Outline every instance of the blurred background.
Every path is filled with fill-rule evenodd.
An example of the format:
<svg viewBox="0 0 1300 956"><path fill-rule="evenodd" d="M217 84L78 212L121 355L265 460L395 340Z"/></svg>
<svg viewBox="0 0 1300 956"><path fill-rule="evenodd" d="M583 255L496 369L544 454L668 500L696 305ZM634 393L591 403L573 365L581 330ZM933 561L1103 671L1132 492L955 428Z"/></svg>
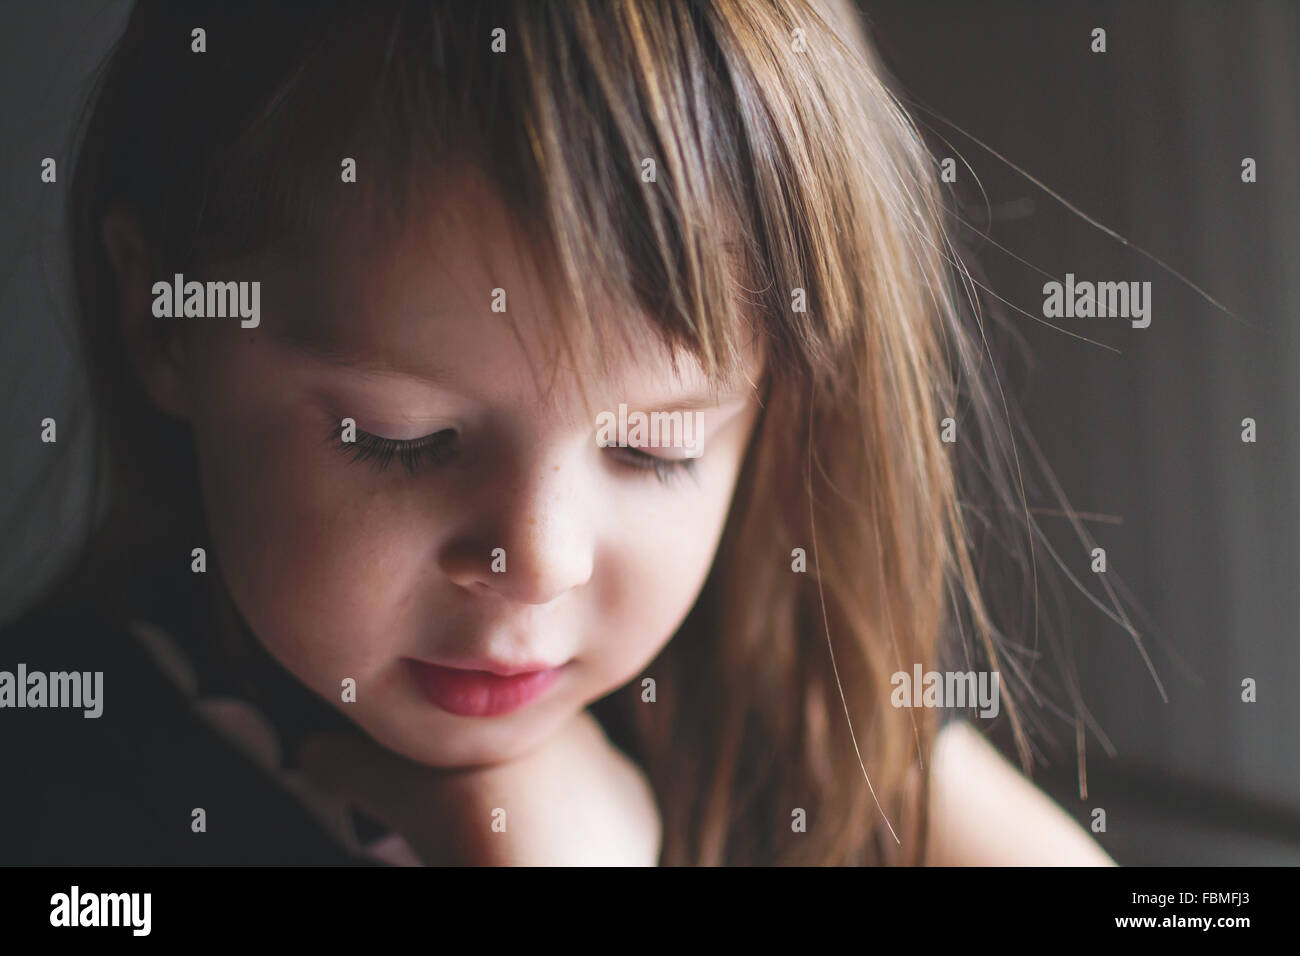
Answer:
<svg viewBox="0 0 1300 956"><path fill-rule="evenodd" d="M1026 339L1033 360L1028 370L1009 360L1007 391L1018 398L1034 436L1076 511L1098 516L1084 522L1155 627L1136 622L1169 701L1165 703L1131 637L1064 581L1065 613L1083 698L1115 751L1113 760L1089 734L1086 800L1081 799L1073 733L1065 726L1033 778L1086 825L1095 806L1106 809L1107 830L1096 837L1121 864L1300 864L1300 432L1300 4L1289 2L1124 3L863 3L879 49L905 95L939 116L912 110L936 157L959 156L954 198L970 227L961 235L995 293L1041 320L1044 283L1053 279L1152 281L1152 322L1145 330L1118 319L1058 319L1053 323L1119 353L1065 335L986 297L986 307L1002 308ZM1038 515L1054 546L1085 586L1100 594L1085 550L1064 519ZM1131 248L1095 229L969 137L974 137L1132 243ZM1240 317L1227 316L1135 250L1163 260ZM1241 442L1241 420L1257 421L1257 443ZM1243 678L1257 682L1257 703L1241 702ZM1257 182L1242 183L1242 159L1256 160ZM1095 28L1106 30L1106 53L1091 52ZM1061 573L1040 553L1039 577ZM1030 264L1001 251L977 230Z"/></svg>
<svg viewBox="0 0 1300 956"><path fill-rule="evenodd" d="M1300 4L1289 2L940 3L863 2L874 41L937 159L955 157L954 211L968 224L957 236L997 298L984 297L1023 335L1032 361L1000 355L1008 397L1020 404L1044 456L1148 622L1136 622L1167 701L1134 642L1040 556L1040 579L1055 574L1080 690L1102 736L1087 735L1087 799L1080 795L1078 754L1068 725L1036 741L1033 778L1085 826L1102 807L1107 831L1095 835L1120 864L1300 864L1300 281ZM70 135L91 72L124 25L130 2L31 2L0 7L0 181L0 381L5 465L0 471L0 624L14 618L61 567L84 524L89 465L83 385L77 372L63 227L63 195L71 174ZM1145 330L1118 319L1054 319L1074 336L1042 324L1043 283L1069 273L1080 280L1152 282L1152 322ZM1038 519L1074 575L1098 594L1088 555L1063 517L1041 512ZM1129 241L1111 238L1051 197L1030 176ZM1225 313L1137 250L1163 260L1225 306ZM58 421L58 444L44 446L33 439L45 417ZM58 184L40 183L40 163L47 155L58 161ZM1257 443L1241 442L1241 419L1257 421ZM1241 182L1245 157L1256 160L1257 182ZM1240 700L1245 677L1257 683L1256 703ZM1106 30L1106 53L1091 51L1096 28ZM1015 760L1003 720L994 737ZM1046 488L1029 503L1050 507Z"/></svg>

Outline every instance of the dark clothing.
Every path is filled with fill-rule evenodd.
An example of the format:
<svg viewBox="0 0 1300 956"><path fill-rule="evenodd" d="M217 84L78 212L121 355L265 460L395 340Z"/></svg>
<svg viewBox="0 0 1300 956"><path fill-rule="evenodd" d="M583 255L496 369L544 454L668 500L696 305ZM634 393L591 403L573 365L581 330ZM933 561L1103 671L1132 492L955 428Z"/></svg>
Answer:
<svg viewBox="0 0 1300 956"><path fill-rule="evenodd" d="M129 632L81 609L46 606L28 614L0 634L0 670L15 673L20 662L28 672L103 672L101 717L87 718L79 708L0 708L0 865L212 865L243 864L376 865L370 860L350 854L298 801L191 709L191 704ZM206 811L206 832L191 831L194 809Z"/></svg>

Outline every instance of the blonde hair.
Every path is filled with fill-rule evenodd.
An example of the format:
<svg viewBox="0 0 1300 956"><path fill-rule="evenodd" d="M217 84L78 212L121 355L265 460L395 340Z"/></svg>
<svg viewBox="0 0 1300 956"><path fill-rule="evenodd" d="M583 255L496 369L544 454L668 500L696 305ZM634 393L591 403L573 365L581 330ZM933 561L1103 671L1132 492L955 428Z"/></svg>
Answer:
<svg viewBox="0 0 1300 956"><path fill-rule="evenodd" d="M324 3L309 17L234 2L207 11L208 53L191 57L185 44L194 15L144 0L108 65L83 140L74 191L75 252L83 319L103 424L105 510L78 580L125 607L158 572L149 555L188 540L202 522L186 433L151 409L129 374L111 329L111 279L96 228L110 202L130 204L169 274L321 229L362 205L391 226L420 210L440 168L470 162L488 176L555 271L557 292L572 301L564 336L581 360L596 359L612 338L602 302L622 302L649 318L665 344L690 352L718 379L736 374L746 336L756 336L764 352L763 405L711 574L689 618L649 670L661 690L653 707L628 690L595 705L612 737L645 765L664 815L664 864L866 864L924 860L929 757L938 725L934 710L891 706L890 674L937 666L947 641L968 623L992 670L1000 669L999 635L977 584L960 476L978 474L992 511L1022 522L1009 438L983 351L957 307L960 276L930 155L892 93L850 6L806 0L642 2ZM354 156L365 177L339 191L339 156ZM959 442L940 442L942 419L956 420ZM1023 748L1021 721L1012 693L1003 698ZM791 553L805 549L808 573L792 571ZM797 809L807 812L807 833L790 826ZM505 53L492 52L494 29L504 30ZM655 180L643 181L644 159L654 160ZM138 463L174 462L144 475Z"/></svg>

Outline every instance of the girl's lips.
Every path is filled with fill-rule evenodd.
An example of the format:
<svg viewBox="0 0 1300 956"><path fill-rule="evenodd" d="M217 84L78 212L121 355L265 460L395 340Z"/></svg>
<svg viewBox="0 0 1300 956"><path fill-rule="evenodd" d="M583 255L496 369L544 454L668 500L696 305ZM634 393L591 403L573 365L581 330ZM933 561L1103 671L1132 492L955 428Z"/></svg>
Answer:
<svg viewBox="0 0 1300 956"><path fill-rule="evenodd" d="M505 676L481 670L472 670L444 667L408 659L406 663L417 687L430 702L444 710L460 716L481 717L501 715L517 710L536 698L550 688L560 676L563 666Z"/></svg>

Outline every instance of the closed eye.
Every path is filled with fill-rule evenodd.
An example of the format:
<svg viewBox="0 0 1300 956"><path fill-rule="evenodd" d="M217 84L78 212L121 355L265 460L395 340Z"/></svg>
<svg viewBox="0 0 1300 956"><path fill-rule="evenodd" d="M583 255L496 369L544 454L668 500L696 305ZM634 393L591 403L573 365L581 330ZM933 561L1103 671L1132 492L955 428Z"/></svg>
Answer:
<svg viewBox="0 0 1300 956"><path fill-rule="evenodd" d="M379 436L356 429L353 442L345 440L343 424L332 427L329 435L330 441L354 461L370 461L380 473L386 470L396 458L407 468L409 474L415 474L423 467L431 467L444 464L454 456L454 445L457 434L454 429L446 429L410 440L400 440Z"/></svg>
<svg viewBox="0 0 1300 956"><path fill-rule="evenodd" d="M663 484L668 485L686 475L699 479L694 469L698 458L665 459L648 454L637 448L626 446L609 446L608 451L627 468L641 472L651 473Z"/></svg>

